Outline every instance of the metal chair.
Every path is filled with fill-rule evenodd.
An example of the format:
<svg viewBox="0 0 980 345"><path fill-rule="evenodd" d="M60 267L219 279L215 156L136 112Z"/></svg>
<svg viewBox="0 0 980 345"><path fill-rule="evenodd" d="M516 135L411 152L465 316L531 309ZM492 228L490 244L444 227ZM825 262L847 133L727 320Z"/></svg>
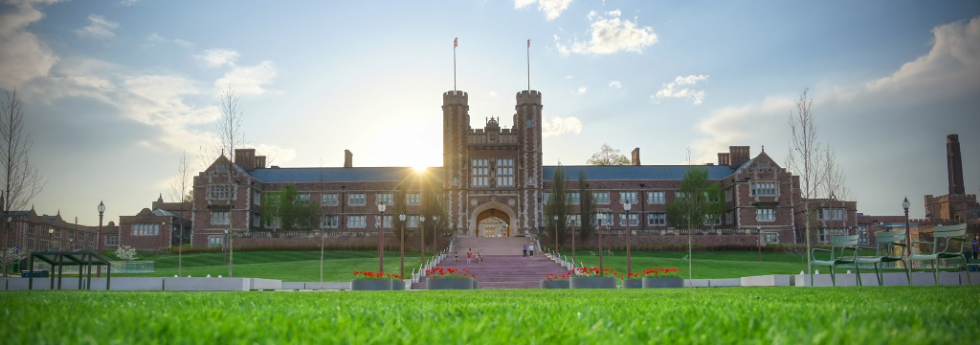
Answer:
<svg viewBox="0 0 980 345"><path fill-rule="evenodd" d="M931 245L931 249L929 254L915 254L915 246L912 247L913 254L909 258L910 263L913 261L933 261L934 280L937 286L939 285L938 278L938 267L939 259L962 258L965 267L968 263L966 254L963 250L967 241L966 236L967 224L963 223L961 224L946 226L938 226L934 228L933 239L931 243L927 241L914 241L913 244L918 244ZM951 251L950 241L960 242L958 251ZM945 239L943 251L937 251L938 242L941 238ZM968 272L968 281L972 286L972 281Z"/></svg>
<svg viewBox="0 0 980 345"><path fill-rule="evenodd" d="M818 251L830 252L830 260L821 260L811 259L811 266L827 266L831 267L832 285L836 286L835 270L837 265L844 264L855 264L858 258L858 247L859 235L851 235L847 236L832 236L831 241L831 249L815 248L811 251L811 257L816 257L815 253ZM854 265L857 272L857 282L858 286L862 286L860 275L860 271L857 265ZM853 248L853 255L845 256L844 250ZM812 287L814 284L814 275L812 270L810 274L811 282ZM835 256L836 248L840 248L840 256Z"/></svg>
<svg viewBox="0 0 980 345"><path fill-rule="evenodd" d="M908 261L903 257L902 253L908 245L905 242L905 230L885 232L878 233L875 237L875 247L859 247L863 249L875 249L875 257L871 258L858 258L855 264L873 264L878 278L879 286L883 286L883 277L878 264L893 262L903 262L906 269L907 277L909 285L911 285L911 279ZM897 255L893 254L895 245L902 248Z"/></svg>

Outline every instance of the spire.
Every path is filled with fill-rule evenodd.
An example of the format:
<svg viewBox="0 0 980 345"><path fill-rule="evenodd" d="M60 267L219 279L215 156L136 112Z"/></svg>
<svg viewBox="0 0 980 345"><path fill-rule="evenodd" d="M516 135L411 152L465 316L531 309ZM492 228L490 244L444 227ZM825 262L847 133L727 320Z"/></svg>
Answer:
<svg viewBox="0 0 980 345"><path fill-rule="evenodd" d="M158 202L161 203L163 202L162 194L161 192L158 198Z"/></svg>

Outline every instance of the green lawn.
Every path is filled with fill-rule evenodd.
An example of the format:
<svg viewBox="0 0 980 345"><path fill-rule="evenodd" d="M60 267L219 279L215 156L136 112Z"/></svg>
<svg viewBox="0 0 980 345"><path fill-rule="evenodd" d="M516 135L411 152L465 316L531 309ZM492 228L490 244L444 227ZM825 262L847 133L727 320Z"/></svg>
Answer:
<svg viewBox="0 0 980 345"><path fill-rule="evenodd" d="M980 319L980 287L917 287L668 289L656 290L521 290L349 292L84 292L46 291L0 293L5 323L0 329L0 337L7 344L366 344L648 344L660 343L721 344L936 344L973 343L980 335L976 320Z"/></svg>
<svg viewBox="0 0 980 345"><path fill-rule="evenodd" d="M693 252L693 279L710 278L714 279L773 274L798 274L801 270L801 258L785 253L762 253L762 262L759 261L757 252ZM632 266L635 273L646 268L663 267L674 267L682 269L684 278L688 277L688 261L685 259L687 252L632 252ZM621 252L613 252L613 256L603 256L603 266L625 273L627 268L625 251ZM598 256L591 256L588 252L577 254L577 260L590 267L598 267L599 261Z"/></svg>

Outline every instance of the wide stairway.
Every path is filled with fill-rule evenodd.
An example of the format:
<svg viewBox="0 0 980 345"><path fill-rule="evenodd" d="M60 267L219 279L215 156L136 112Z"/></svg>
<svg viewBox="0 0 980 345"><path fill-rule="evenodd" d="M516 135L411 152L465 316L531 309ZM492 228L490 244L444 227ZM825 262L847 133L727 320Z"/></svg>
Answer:
<svg viewBox="0 0 980 345"><path fill-rule="evenodd" d="M457 239L456 248L459 254L459 262L454 262L452 253L440 263L438 267L447 268L468 269L470 273L475 275L481 289L524 289L539 288L541 282L548 273L563 274L568 271L539 252L532 257L522 257L522 245L529 242L529 238L486 238L462 237ZM414 283L412 289L426 289L426 278L422 278L419 283ZM473 250L474 258L471 263L466 264L466 252L469 248ZM483 263L476 263L476 252L483 254Z"/></svg>

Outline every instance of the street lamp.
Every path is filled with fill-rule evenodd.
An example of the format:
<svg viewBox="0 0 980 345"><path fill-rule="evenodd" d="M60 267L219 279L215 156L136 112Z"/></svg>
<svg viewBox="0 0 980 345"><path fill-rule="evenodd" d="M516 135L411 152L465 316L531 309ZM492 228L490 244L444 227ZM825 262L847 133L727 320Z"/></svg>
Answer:
<svg viewBox="0 0 980 345"><path fill-rule="evenodd" d="M384 213L386 209L386 203L382 202L378 204L378 210L380 214L379 239L379 253L379 274L384 272L383 262L384 258L384 228L383 230L384 222Z"/></svg>
<svg viewBox="0 0 980 345"><path fill-rule="evenodd" d="M421 241L421 259L422 263L425 263L425 252L424 248L425 244L424 235L424 225L425 219L424 215L420 215L419 218L419 222L418 226L420 231Z"/></svg>
<svg viewBox="0 0 980 345"><path fill-rule="evenodd" d="M558 223L559 217L558 215L554 215L553 218L555 226L555 244L556 242L555 250L556 255L558 251Z"/></svg>
<svg viewBox="0 0 980 345"><path fill-rule="evenodd" d="M433 252L435 256L435 254L437 246L437 228L439 217L438 215L434 215L433 217L432 215L433 231Z"/></svg>
<svg viewBox="0 0 980 345"><path fill-rule="evenodd" d="M54 228L50 228L48 231L49 235L49 242L47 250L48 252L52 252L53 246L53 238Z"/></svg>
<svg viewBox="0 0 980 345"><path fill-rule="evenodd" d="M757 241L758 249L758 259L760 263L761 261L761 244L762 240L761 231L761 225L757 225L757 233L758 237Z"/></svg>
<svg viewBox="0 0 980 345"><path fill-rule="evenodd" d="M629 199L623 205L626 215L626 230L627 268L627 278L631 272L631 253L630 242L631 238L630 221L630 216L631 204Z"/></svg>
<svg viewBox="0 0 980 345"><path fill-rule="evenodd" d="M97 240L97 255L100 259L102 256L102 246L103 244L102 233L103 215L106 208L103 202L101 200L100 203L97 207L99 214L99 222ZM101 269L102 265L97 265L97 277L101 277Z"/></svg>
<svg viewBox="0 0 980 345"><path fill-rule="evenodd" d="M911 250L912 245L911 236L911 232L909 220L909 213L910 203L906 196L902 204L905 213L906 223L907 247L906 245L907 251L907 255L910 256L912 255Z"/></svg>
<svg viewBox="0 0 980 345"><path fill-rule="evenodd" d="M603 237L602 224L606 216L605 214L600 212L597 215L599 222L598 228L599 232L599 266L600 274L602 273L603 265L603 250L602 241Z"/></svg>
<svg viewBox="0 0 980 345"><path fill-rule="evenodd" d="M401 236L400 255L401 259L400 268L400 275L404 280L404 256L405 238L404 223L406 219L406 214L402 213L398 216L401 224Z"/></svg>

